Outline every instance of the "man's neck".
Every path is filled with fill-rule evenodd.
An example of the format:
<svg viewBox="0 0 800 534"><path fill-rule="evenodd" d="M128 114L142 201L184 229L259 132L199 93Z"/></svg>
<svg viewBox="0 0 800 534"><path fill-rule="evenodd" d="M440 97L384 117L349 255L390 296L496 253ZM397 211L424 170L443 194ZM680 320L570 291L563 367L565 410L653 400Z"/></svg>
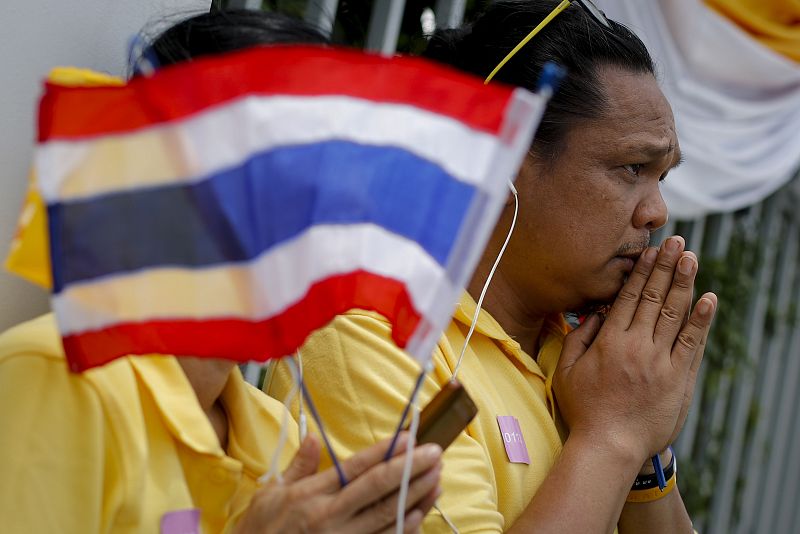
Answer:
<svg viewBox="0 0 800 534"><path fill-rule="evenodd" d="M227 417L220 401L221 396L235 362L219 359L208 359L189 357L179 357L178 360L197 397L200 405L213 427L223 449L227 449Z"/></svg>
<svg viewBox="0 0 800 534"><path fill-rule="evenodd" d="M525 352L535 358L539 349L539 338L547 315L535 311L523 301L503 274L501 269L497 269L485 296L482 306L500 325L509 336L517 341ZM467 288L476 303L494 261L494 257L487 258L486 254L481 260Z"/></svg>

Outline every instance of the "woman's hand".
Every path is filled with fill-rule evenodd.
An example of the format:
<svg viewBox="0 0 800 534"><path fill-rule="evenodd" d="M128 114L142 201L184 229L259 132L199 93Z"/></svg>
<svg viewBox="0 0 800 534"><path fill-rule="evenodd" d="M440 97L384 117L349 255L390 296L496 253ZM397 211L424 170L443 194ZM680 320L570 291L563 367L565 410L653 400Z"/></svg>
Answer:
<svg viewBox="0 0 800 534"><path fill-rule="evenodd" d="M717 303L714 293L704 294L692 311L691 304L694 281L698 265L694 253L684 251L683 238L675 236L668 239L658 252L651 247L643 253L601 327L601 320L594 315L567 337L554 379L554 389L560 411L570 430L570 437L613 448L633 461L643 462L675 440L684 422L693 393L696 377Z"/></svg>
<svg viewBox="0 0 800 534"><path fill-rule="evenodd" d="M331 469L317 473L321 448L317 439L309 435L302 443L300 449L283 475L282 482L272 481L257 491L249 507L235 529L235 534L310 532L337 532L356 533L393 532L396 518L398 495L405 456L405 436L399 440L394 457L388 462L383 461L389 445L388 439L356 454L341 465L349 484L342 489L335 471ZM442 451L438 445L428 444L416 448L413 453L412 477L408 492L404 526L406 532L417 532L425 515L433 505L440 492L439 485Z"/></svg>

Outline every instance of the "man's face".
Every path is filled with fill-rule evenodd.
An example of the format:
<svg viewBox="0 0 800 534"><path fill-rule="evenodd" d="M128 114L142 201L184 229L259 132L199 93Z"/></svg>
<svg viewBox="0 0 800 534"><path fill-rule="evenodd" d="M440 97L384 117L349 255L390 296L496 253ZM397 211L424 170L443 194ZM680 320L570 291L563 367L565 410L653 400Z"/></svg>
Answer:
<svg viewBox="0 0 800 534"><path fill-rule="evenodd" d="M557 159L553 162L538 161L536 157L529 157L516 183L521 196L518 227L510 244L504 271L530 309L540 312L566 311L613 300L638 256L648 244L651 232L666 224L667 211L661 195L659 182L681 159L671 110L653 76L604 67L599 74L609 103L602 118L582 121L570 131Z"/></svg>

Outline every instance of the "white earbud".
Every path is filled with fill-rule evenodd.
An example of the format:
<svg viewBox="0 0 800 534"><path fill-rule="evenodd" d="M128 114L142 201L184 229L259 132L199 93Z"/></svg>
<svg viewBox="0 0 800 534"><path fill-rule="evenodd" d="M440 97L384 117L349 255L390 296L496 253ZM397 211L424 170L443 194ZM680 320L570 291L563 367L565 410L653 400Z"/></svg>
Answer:
<svg viewBox="0 0 800 534"><path fill-rule="evenodd" d="M512 181L510 179L508 182L508 185L511 191L515 196L516 197L518 193Z"/></svg>

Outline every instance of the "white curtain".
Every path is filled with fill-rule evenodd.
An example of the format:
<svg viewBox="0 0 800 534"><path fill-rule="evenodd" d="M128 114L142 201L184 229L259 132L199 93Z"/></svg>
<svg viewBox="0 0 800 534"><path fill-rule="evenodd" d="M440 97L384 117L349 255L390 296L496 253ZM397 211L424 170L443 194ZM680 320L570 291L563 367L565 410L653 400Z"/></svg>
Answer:
<svg viewBox="0 0 800 534"><path fill-rule="evenodd" d="M671 172L662 189L673 217L684 219L715 212L735 210L759 202L791 179L800 167L800 65L764 46L698 0L597 0L608 17L628 25L644 41L657 63L661 85L673 108L685 164Z"/></svg>

